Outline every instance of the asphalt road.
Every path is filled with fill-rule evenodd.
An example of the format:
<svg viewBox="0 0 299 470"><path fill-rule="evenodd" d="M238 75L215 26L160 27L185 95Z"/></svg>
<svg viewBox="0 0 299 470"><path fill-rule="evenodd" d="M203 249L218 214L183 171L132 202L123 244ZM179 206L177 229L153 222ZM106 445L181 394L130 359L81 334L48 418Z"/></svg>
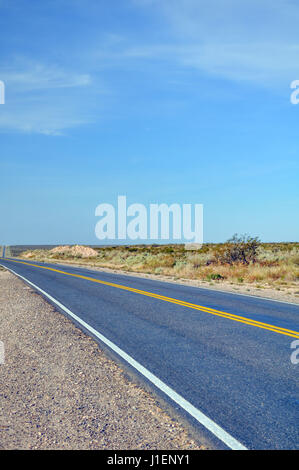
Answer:
<svg viewBox="0 0 299 470"><path fill-rule="evenodd" d="M51 297L50 301L72 317L81 319L89 332L108 348L112 347L127 369L140 369L136 373L172 406L180 411L202 434L227 448L270 449L299 449L299 407L298 380L299 364L291 363L291 343L299 338L299 306L290 304L200 288L190 287L146 279L73 267L27 261L1 259L0 263L32 283Z"/></svg>

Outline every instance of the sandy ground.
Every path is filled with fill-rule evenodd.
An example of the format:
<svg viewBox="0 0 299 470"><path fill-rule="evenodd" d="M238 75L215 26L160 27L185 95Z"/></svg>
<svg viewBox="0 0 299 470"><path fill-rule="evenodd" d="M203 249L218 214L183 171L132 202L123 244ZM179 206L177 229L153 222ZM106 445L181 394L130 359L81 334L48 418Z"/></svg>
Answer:
<svg viewBox="0 0 299 470"><path fill-rule="evenodd" d="M140 387L132 383L123 375L122 370L101 351L96 342L84 334L69 320L59 313L38 294L9 272L0 270L0 340L4 342L5 350L5 363L0 365L0 449L163 449L167 450L200 449L200 445L193 440L182 426L168 416L157 404L154 398Z"/></svg>
<svg viewBox="0 0 299 470"><path fill-rule="evenodd" d="M61 265L69 265L79 267L85 267L96 271L100 271L123 274L131 276L139 277L191 286L200 287L227 292L236 293L260 297L286 302L289 302L299 304L299 286L282 286L278 288L274 288L266 284L260 283L259 287L253 284L244 283L240 284L231 283L227 281L210 281L194 280L162 275L128 271L114 269L106 267L95 266L86 262L76 262L64 260L63 262L59 262L52 259L44 260L44 262ZM28 260L28 262L34 262L34 260Z"/></svg>

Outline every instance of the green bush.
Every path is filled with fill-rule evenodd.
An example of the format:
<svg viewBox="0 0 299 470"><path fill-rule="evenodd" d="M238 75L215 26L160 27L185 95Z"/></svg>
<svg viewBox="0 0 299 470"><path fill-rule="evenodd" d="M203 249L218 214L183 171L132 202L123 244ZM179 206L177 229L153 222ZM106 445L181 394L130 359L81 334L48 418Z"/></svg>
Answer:
<svg viewBox="0 0 299 470"><path fill-rule="evenodd" d="M213 280L220 280L225 278L220 274L218 273L213 273L208 275L207 274L207 279L208 281Z"/></svg>

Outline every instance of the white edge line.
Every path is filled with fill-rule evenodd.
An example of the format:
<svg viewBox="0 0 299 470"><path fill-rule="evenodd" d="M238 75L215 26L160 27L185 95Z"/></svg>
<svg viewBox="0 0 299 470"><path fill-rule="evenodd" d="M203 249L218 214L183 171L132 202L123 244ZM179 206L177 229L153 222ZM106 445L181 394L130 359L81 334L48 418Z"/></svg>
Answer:
<svg viewBox="0 0 299 470"><path fill-rule="evenodd" d="M57 305L86 329L115 352L151 382L159 389L175 402L220 440L233 450L247 450L247 448L234 438L218 425L171 388L162 381L124 351L92 327L53 297L33 283L10 268L0 264L1 265L32 286L39 291Z"/></svg>

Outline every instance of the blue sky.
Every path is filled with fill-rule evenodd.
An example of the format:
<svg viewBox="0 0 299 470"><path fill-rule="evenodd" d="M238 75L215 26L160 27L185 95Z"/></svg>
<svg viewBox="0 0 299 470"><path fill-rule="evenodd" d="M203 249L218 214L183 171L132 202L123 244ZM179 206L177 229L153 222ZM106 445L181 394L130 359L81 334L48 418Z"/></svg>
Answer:
<svg viewBox="0 0 299 470"><path fill-rule="evenodd" d="M299 107L290 103L290 83L299 77L299 2L289 0L162 0L42 0L0 0L0 78L5 84L5 104L0 106L0 207L1 213L0 240L1 244L99 243L94 233L96 218L94 214L97 205L104 202L115 203L118 195L126 195L129 203L204 203L204 241L209 242L224 241L236 232L256 235L265 241L298 241L298 155Z"/></svg>

